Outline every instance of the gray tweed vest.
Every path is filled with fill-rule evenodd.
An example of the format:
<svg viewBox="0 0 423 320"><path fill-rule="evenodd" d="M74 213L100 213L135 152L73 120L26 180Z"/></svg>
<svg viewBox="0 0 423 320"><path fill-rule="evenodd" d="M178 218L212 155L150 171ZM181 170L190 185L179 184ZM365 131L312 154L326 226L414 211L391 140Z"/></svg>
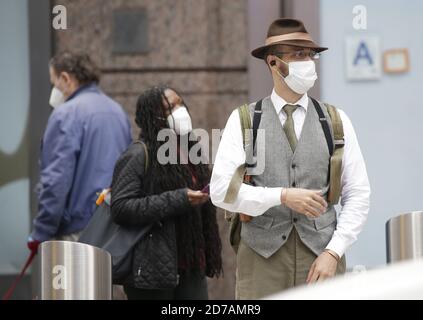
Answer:
<svg viewBox="0 0 423 320"><path fill-rule="evenodd" d="M328 176L330 155L318 115L311 100L309 102L306 116L301 135L294 153L292 151L280 121L270 97L263 99L262 110L262 116L259 129L264 129L264 143L257 143L258 153L264 152L265 158L265 165L263 173L252 177L255 185L270 187L295 187L299 188L323 190L325 197L328 190ZM331 239L336 227L336 212L334 206L329 206L326 212L318 218L311 218L293 211L282 204L271 208L261 215L242 225L241 236L244 242L261 256L268 258L284 245L292 229L296 228L303 243L317 255L321 253ZM330 118L325 106L321 104L324 113L330 123ZM252 118L253 117L255 102L249 106ZM332 125L330 124L331 131L333 139Z"/></svg>

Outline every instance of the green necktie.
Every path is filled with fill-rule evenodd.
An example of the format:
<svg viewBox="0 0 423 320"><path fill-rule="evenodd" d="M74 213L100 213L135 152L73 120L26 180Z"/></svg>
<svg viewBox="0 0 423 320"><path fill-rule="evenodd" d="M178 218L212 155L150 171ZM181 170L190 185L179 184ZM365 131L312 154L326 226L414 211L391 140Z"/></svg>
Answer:
<svg viewBox="0 0 423 320"><path fill-rule="evenodd" d="M284 131L291 147L291 148L294 153L297 143L297 139L295 131L293 118L292 116L295 110L297 109L298 105L292 105L286 104L283 108L287 116L287 118L283 126Z"/></svg>

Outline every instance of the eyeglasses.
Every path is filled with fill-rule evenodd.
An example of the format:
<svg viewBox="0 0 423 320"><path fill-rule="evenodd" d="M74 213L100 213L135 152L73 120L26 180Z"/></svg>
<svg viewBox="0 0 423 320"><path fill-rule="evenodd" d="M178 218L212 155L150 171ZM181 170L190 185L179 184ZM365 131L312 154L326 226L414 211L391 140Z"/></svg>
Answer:
<svg viewBox="0 0 423 320"><path fill-rule="evenodd" d="M304 50L297 50L299 51L285 52L277 52L273 54L277 56L280 58L279 55L287 55L290 59L295 60L304 60L309 57L313 60L317 60L319 59L321 54L319 52L312 50L308 51Z"/></svg>

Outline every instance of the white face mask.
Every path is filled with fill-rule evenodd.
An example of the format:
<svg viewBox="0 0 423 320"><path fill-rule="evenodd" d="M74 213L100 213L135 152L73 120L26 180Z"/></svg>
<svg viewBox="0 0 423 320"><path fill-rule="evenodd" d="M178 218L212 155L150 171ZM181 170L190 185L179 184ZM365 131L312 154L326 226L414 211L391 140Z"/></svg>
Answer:
<svg viewBox="0 0 423 320"><path fill-rule="evenodd" d="M174 131L179 135L183 135L187 134L192 131L192 125L190 116L185 106L180 106L182 107L177 108L172 114L167 117L167 121L170 128L175 130Z"/></svg>
<svg viewBox="0 0 423 320"><path fill-rule="evenodd" d="M49 101L49 104L54 108L64 103L65 101L64 95L63 94L58 88L54 86L52 89Z"/></svg>
<svg viewBox="0 0 423 320"><path fill-rule="evenodd" d="M289 73L285 78L278 70L278 73L284 80L288 87L298 94L303 94L313 87L314 83L317 78L314 61L298 61L286 63L284 60L278 59L289 66Z"/></svg>

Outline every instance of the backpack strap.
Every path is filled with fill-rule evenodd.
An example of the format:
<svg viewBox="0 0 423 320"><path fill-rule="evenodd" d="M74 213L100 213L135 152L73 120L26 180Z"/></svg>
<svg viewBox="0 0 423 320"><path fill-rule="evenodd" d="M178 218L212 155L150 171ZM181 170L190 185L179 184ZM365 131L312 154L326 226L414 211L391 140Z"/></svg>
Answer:
<svg viewBox="0 0 423 320"><path fill-rule="evenodd" d="M243 106L238 107L238 111L241 127L243 142L244 150L246 145L248 145L250 139L250 135L248 130L251 129L251 120L250 115L249 108L247 104L241 105Z"/></svg>
<svg viewBox="0 0 423 320"><path fill-rule="evenodd" d="M329 155L330 153L331 157L334 151L334 146L328 122L319 103L315 99L310 97L318 114L319 118L325 137L328 147L329 151Z"/></svg>
<svg viewBox="0 0 423 320"><path fill-rule="evenodd" d="M257 135L257 131L261 120L262 110L262 99L256 103L254 112L253 123L253 128L251 128L251 118L249 108L247 104L245 104L238 108L238 110L243 138L243 142L244 150L250 141L250 130L253 129L253 155L257 154L256 153L256 148L255 147ZM235 201L242 183L243 183L247 167L255 167L257 163L253 163L252 159L247 159L252 161L246 161L246 163L240 165L235 171L232 177L227 190L224 200L225 203L232 203Z"/></svg>
<svg viewBox="0 0 423 320"><path fill-rule="evenodd" d="M332 140L328 122L319 103L313 98L311 99L319 116L319 119L327 142L330 155L329 176L329 183L328 200L330 204L338 204L342 189L341 185L342 163L344 148L344 134L342 120L337 109L333 106L328 104L324 104L331 119L333 134L333 138Z"/></svg>
<svg viewBox="0 0 423 320"><path fill-rule="evenodd" d="M338 111L334 106L325 103L328 112L331 119L334 136L334 140L335 150L339 148L345 147L344 146L345 142L344 137L344 132L343 127L342 120Z"/></svg>
<svg viewBox="0 0 423 320"><path fill-rule="evenodd" d="M345 142L344 137L344 132L341 118L338 111L333 105L325 104L328 112L331 119L334 137L334 151L331 157L330 168L330 187L329 191L328 198L329 203L334 204L338 204L342 189L341 182L342 168L342 164L344 149Z"/></svg>
<svg viewBox="0 0 423 320"><path fill-rule="evenodd" d="M252 144L254 153L248 152L247 156L254 158L256 154L256 144L257 132L261 120L262 112L262 100L260 100L256 103L253 118L253 126L251 127L251 119L249 106L245 104L238 108L242 134L244 151L246 150L246 146L249 145L251 132L250 128L253 132L253 139ZM246 159L246 163L242 164L235 170L228 187L224 200L225 203L233 203L236 199L242 183L250 181L250 176L246 175L247 167L255 167L257 164L250 159ZM232 213L225 210L225 219L230 222L229 233L229 241L236 254L241 238L241 222L249 222L253 217L240 213Z"/></svg>
<svg viewBox="0 0 423 320"><path fill-rule="evenodd" d="M256 103L255 107L253 119L253 129L252 127L253 133L253 153L255 157L257 153L256 145L257 135L257 131L259 127L261 121L262 111L262 100L260 100ZM257 164L253 165L256 166L256 165Z"/></svg>
<svg viewBox="0 0 423 320"><path fill-rule="evenodd" d="M243 114L245 113L240 113L240 117L246 117L246 119L240 119L242 129L245 135L250 136L250 128L252 130L253 138L252 143L253 153L250 152L246 155L249 157L246 162L246 168L253 168L257 166L257 164L254 158L257 154L257 150L256 146L257 136L258 129L261 121L262 111L262 100L260 100L256 103L254 111L252 128L251 127L251 121L249 109L248 110L248 118ZM248 120L248 124L244 128L242 123L246 123ZM244 150L246 150L247 143L244 143Z"/></svg>

